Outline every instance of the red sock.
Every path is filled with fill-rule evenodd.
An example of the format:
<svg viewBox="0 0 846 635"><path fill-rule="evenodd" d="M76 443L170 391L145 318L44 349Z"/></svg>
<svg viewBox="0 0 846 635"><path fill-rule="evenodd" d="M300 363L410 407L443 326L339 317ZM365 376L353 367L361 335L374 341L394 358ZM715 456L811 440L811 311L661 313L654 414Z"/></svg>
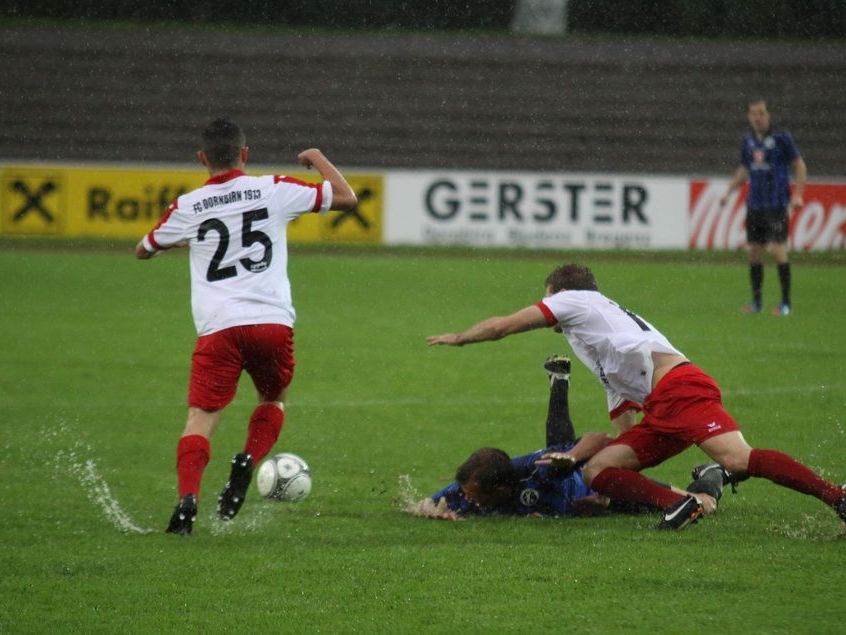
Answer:
<svg viewBox="0 0 846 635"><path fill-rule="evenodd" d="M180 438L177 448L177 464L178 486L180 499L187 494L193 494L199 498L200 484L203 472L210 459L210 445L208 439L200 435L188 435Z"/></svg>
<svg viewBox="0 0 846 635"><path fill-rule="evenodd" d="M284 411L273 404L264 403L258 406L251 415L244 452L253 456L254 466L268 454L277 440L284 422Z"/></svg>
<svg viewBox="0 0 846 635"><path fill-rule="evenodd" d="M646 505L660 509L665 509L685 498L685 496L675 493L670 489L662 486L632 470L617 468L604 468L593 480L590 485L591 489L612 499Z"/></svg>
<svg viewBox="0 0 846 635"><path fill-rule="evenodd" d="M749 476L766 478L778 484L805 494L814 496L833 507L843 496L843 490L838 486L827 481L788 455L776 450L769 450L753 449L750 454L747 471Z"/></svg>

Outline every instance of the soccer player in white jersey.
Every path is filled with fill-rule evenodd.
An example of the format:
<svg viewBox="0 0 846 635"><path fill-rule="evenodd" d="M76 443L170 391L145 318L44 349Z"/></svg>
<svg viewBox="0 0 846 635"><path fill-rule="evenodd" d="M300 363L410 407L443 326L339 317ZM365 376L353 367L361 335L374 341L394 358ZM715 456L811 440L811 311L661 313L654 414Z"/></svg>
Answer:
<svg viewBox="0 0 846 635"><path fill-rule="evenodd" d="M813 495L828 505L846 522L846 496L843 488L824 479L788 455L775 450L752 449L744 439L737 424L722 406L720 390L715 381L694 365L650 323L601 294L591 270L571 263L554 269L545 281L546 295L541 301L507 316L489 318L462 332L430 336L427 344L456 346L494 340L538 328L553 327L564 334L575 354L597 376L607 391L609 415L619 435L589 460L582 472L585 482L595 491L610 498L665 509L659 529L681 529L700 517L704 509L695 496L684 496L657 485L639 473L643 469L654 466L695 444L726 470L735 481L750 477L762 477L805 494ZM634 416L641 410L645 415L638 424ZM548 457L554 465L558 457L553 452Z"/></svg>
<svg viewBox="0 0 846 635"><path fill-rule="evenodd" d="M286 224L303 214L354 209L358 200L344 177L318 149L308 149L297 155L300 163L319 172L325 181L315 185L283 176L248 176L242 171L249 157L245 136L238 125L227 119L215 119L203 132L198 159L208 170L210 177L205 185L174 200L154 228L136 245L135 256L145 261L163 250L188 244L190 256L192 310L198 337L193 355L189 386L187 422L177 447L178 504L165 531L185 535L191 534L197 510L202 475L211 455L209 440L218 423L221 410L233 400L242 369L250 375L257 390L259 403L251 415L244 450L233 457L230 477L218 499L218 516L231 521L242 507L254 467L274 446L284 422L284 401L294 370L293 328L295 317L287 271Z"/></svg>

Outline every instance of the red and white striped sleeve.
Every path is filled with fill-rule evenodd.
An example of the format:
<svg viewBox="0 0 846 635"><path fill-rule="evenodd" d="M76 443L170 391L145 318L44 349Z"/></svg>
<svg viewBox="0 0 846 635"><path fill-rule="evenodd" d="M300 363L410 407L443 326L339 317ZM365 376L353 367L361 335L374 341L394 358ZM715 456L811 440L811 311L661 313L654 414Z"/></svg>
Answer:
<svg viewBox="0 0 846 635"><path fill-rule="evenodd" d="M559 324L565 327L585 319L590 311L589 303L582 295L576 292L569 292L565 290L544 298L536 304L544 315L549 327Z"/></svg>
<svg viewBox="0 0 846 635"><path fill-rule="evenodd" d="M319 183L309 183L292 177L282 176L274 176L274 184L277 190L275 196L277 202L286 216L293 218L305 213L325 213L332 207L332 187L330 182L326 181Z"/></svg>
<svg viewBox="0 0 846 635"><path fill-rule="evenodd" d="M178 213L178 199L173 201L161 217L156 225L144 237L142 241L144 247L148 252L153 253L170 248L181 241L186 239L185 231L187 226L181 214Z"/></svg>
<svg viewBox="0 0 846 635"><path fill-rule="evenodd" d="M534 305L539 308L543 314L546 320L547 326L552 327L558 324L558 320L557 319L549 307L541 300Z"/></svg>

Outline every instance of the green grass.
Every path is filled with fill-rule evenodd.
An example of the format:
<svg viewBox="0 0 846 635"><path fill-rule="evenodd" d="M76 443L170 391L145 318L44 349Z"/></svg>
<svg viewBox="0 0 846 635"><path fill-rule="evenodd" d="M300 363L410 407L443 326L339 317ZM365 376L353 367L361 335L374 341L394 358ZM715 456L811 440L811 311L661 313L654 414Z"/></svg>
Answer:
<svg viewBox="0 0 846 635"><path fill-rule="evenodd" d="M141 264L128 251L33 249L5 242L0 253L0 494L4 511L0 531L0 632L213 632L270 630L277 632L637 632L834 633L843 631L844 527L819 501L760 481L745 482L737 496L725 495L720 513L679 534L657 533L654 516L589 519L476 519L456 524L423 520L399 512L403 474L421 495L442 487L470 451L485 444L522 454L542 446L547 387L540 365L547 354L569 351L560 336L544 331L462 349L426 348L425 335L454 330L536 301L556 257L495 252L337 251L294 250L289 266L299 318L296 331L298 368L278 449L299 453L313 466L314 489L307 501L291 506L250 498L236 522L225 528L213 519L213 499L226 477L228 458L241 447L254 395L246 380L215 436L194 537L184 540L161 532L175 503L175 444L184 422L184 401L194 333L189 309L187 261L175 254ZM747 274L741 260L682 257L673 262L592 254L589 259L605 292L656 324L682 350L720 381L727 405L754 446L783 449L836 481L846 480L844 416L846 401L846 268L808 259L795 267L795 314L786 319L738 313L747 295ZM570 405L579 430L609 430L602 389L585 368L574 368ZM694 448L650 473L680 484L703 455ZM104 482L128 521L113 520L102 508ZM777 300L775 269L768 266L764 299Z"/></svg>

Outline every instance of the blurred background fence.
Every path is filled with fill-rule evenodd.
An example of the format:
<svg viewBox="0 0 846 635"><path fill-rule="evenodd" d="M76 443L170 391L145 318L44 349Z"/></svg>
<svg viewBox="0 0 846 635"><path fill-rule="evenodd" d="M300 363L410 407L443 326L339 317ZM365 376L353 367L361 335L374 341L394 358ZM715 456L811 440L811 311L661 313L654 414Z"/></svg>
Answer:
<svg viewBox="0 0 846 635"><path fill-rule="evenodd" d="M846 48L838 42L675 40L640 38L538 38L492 35L405 33L323 33L176 29L172 26L121 28L56 25L0 26L0 55L5 62L0 82L0 158L187 162L197 147L197 130L210 118L224 113L243 122L254 150L254 162L289 161L294 150L317 144L344 165L364 166L615 171L666 173L724 173L735 166L748 96L766 97L776 122L793 131L813 175L846 175Z"/></svg>
<svg viewBox="0 0 846 635"><path fill-rule="evenodd" d="M280 2L276 0L253 0L247 3L228 0L112 0L78 0L70 4L64 0L3 0L0 6L8 16L66 18L264 24L355 29L399 28L417 30L507 30L512 22L518 0L416 0L312 0L308 2ZM568 30L579 33L617 33L683 36L839 38L846 32L846 2L836 0L528 0L542 3L559 2L568 5Z"/></svg>
<svg viewBox="0 0 846 635"><path fill-rule="evenodd" d="M314 1L309 3L233 2L224 0L79 2L1 0L0 159L13 166L26 162L190 163L199 144L198 130L212 118L226 114L240 122L247 132L253 164L291 166L298 150L317 145L343 168L429 171L417 181L394 174L381 186L365 185L374 220L350 240L504 244L732 248L742 245L742 199L726 212L715 208L722 182L736 166L748 98L767 99L776 124L792 131L814 178L837 184L835 189L821 189L796 221L799 249L846 247L846 151L846 43L843 38L846 1L759 1L466 0L462 2ZM115 221L144 224L189 182L135 181L113 175L108 184L79 189L83 208L63 197L80 183L81 174L15 171L5 171L0 232L68 235L72 214L83 214L84 235L110 236ZM511 32L517 10L528 3L542 10L558 5L567 27L561 36L525 36ZM660 181L623 182L620 175L680 176L684 185L669 195ZM578 196L595 191L596 210L575 220ZM422 222L392 235L395 215L409 217L411 208ZM672 219L686 214L690 222L670 236L655 232ZM111 191L115 210L104 214L103 190ZM460 203L446 195L454 191L465 198L461 213L446 213ZM474 209L480 187L487 192L484 210ZM535 177L502 177L490 171L533 173ZM556 188L555 214L545 195L547 186ZM607 188L614 189L614 214L607 214ZM632 223L649 227L650 235L632 234ZM536 179L553 173L555 185ZM496 229L479 235L480 222ZM456 178L447 186L438 171ZM697 231L699 215L710 220ZM573 174L614 176L570 178Z"/></svg>

